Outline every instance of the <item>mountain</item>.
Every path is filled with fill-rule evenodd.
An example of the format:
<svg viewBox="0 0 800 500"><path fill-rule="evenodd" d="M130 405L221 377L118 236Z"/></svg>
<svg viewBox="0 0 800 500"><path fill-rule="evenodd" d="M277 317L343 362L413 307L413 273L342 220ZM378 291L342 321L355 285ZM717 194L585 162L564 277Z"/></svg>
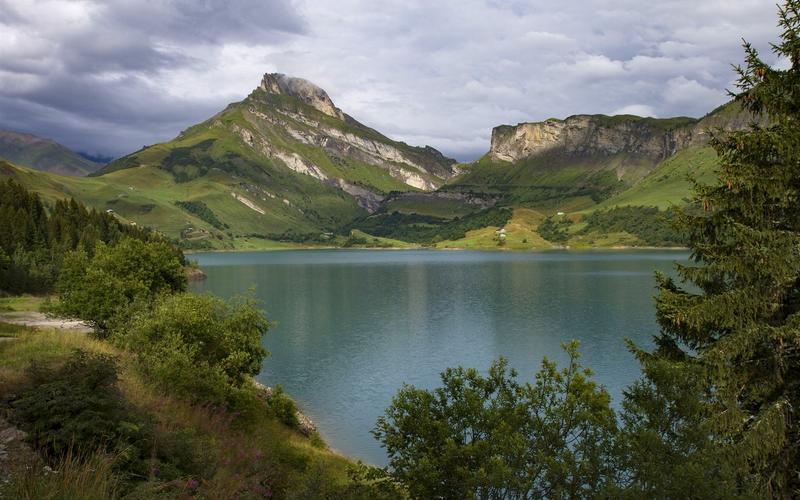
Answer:
<svg viewBox="0 0 800 500"><path fill-rule="evenodd" d="M753 120L734 102L717 109L702 119L683 117L661 119L633 116L577 115L566 118L499 126L493 129L490 150L462 175L452 179L444 189L448 191L490 194L503 197L508 203L566 210L585 209L632 188L647 179L660 165L687 150L702 150L708 147L709 129L718 127L729 130L742 129Z"/></svg>
<svg viewBox="0 0 800 500"><path fill-rule="evenodd" d="M83 176L98 170L103 165L83 157L51 139L44 139L31 134L0 130L0 158L41 171L74 176Z"/></svg>
<svg viewBox="0 0 800 500"><path fill-rule="evenodd" d="M83 182L76 183L60 178L48 178L14 170L14 176L43 187L49 193L58 190L51 187L60 185L63 195L74 195L92 207L113 211L126 220L155 227L191 248L232 247L252 239L270 239L327 233L376 209L391 192L431 192L459 172L456 162L430 147L415 147L393 140L364 125L338 108L324 90L305 80L278 74L266 74L256 89L241 102L234 103L206 121L184 130L173 140L143 148L106 165Z"/></svg>
<svg viewBox="0 0 800 500"><path fill-rule="evenodd" d="M343 193L364 210L374 210L388 192L412 190L431 191L457 173L456 162L430 147L418 148L394 141L359 122L336 107L326 92L309 81L280 74L266 74L258 87L243 101L229 105L226 109L205 122L188 129L172 141L143 149L109 164L98 175L136 166L150 166L170 172L178 183L205 176L214 170L234 175L240 180L252 181L258 198L271 197L274 191L285 191L289 200L303 193L302 182L292 178L294 173L313 180L333 193Z"/></svg>
<svg viewBox="0 0 800 500"><path fill-rule="evenodd" d="M720 107L700 119L683 117L660 119L632 116L582 115L495 127L488 152L473 164L459 164L430 147L415 147L393 140L364 125L337 107L325 91L306 80L268 73L250 95L167 142L146 147L112 162L88 178L71 178L32 170L7 163L0 165L0 177L12 177L51 200L70 195L95 208L112 211L122 220L158 229L188 248L265 248L297 242L308 243L404 246L406 242L444 247L481 248L500 244L494 226L511 228L504 243L511 249L544 248L561 245L596 246L674 244L675 239L660 228L658 211L684 202L690 194L690 175L701 180L713 180L717 157L709 143L709 128L734 130L746 127L754 120L734 102Z"/></svg>

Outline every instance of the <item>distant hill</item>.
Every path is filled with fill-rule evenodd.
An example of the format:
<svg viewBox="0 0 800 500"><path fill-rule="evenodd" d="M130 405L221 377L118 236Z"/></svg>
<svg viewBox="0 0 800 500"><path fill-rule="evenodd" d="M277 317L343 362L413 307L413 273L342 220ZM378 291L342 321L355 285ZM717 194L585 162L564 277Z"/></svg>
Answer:
<svg viewBox="0 0 800 500"><path fill-rule="evenodd" d="M58 143L52 140L39 137L31 134L0 130L0 158L5 159L19 165L29 167L41 171L73 176L84 176L101 168L102 164L88 159Z"/></svg>

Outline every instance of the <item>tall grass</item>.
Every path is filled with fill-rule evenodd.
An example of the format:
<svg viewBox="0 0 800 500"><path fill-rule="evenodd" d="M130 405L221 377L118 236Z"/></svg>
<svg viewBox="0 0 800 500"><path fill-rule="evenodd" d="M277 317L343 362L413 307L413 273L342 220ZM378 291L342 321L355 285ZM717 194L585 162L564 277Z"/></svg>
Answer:
<svg viewBox="0 0 800 500"><path fill-rule="evenodd" d="M120 481L113 469L115 457L98 451L83 457L70 451L51 468L40 463L28 463L18 464L12 472L10 481L0 489L1 497L24 500L47 500L114 499L120 496Z"/></svg>

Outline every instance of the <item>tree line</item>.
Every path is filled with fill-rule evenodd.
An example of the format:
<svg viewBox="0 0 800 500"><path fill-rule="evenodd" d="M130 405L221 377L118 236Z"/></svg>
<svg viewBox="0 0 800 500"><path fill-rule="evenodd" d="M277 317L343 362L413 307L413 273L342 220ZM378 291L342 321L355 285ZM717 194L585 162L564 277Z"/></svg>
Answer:
<svg viewBox="0 0 800 500"><path fill-rule="evenodd" d="M0 181L0 293L52 293L66 254L80 248L91 255L97 242L112 244L125 237L146 241L167 241L153 231L120 222L113 214L88 209L73 199L56 201L50 208L46 206L38 194L29 191L13 180ZM177 248L173 251L179 260L183 261L183 256Z"/></svg>

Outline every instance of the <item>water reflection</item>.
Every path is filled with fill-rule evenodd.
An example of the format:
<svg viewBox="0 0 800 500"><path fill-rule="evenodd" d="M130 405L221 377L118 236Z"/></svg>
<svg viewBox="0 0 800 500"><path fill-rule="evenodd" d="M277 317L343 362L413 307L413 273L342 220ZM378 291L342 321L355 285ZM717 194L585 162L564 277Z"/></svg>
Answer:
<svg viewBox="0 0 800 500"><path fill-rule="evenodd" d="M492 360L502 355L529 380L543 356L563 360L559 345L569 339L581 339L584 360L615 396L638 375L638 366L623 345L624 336L646 345L656 330L653 314L654 270L669 271L674 260L686 258L684 253L666 252L573 253L559 252L533 254L507 253L405 251L296 251L284 252L197 255L209 279L195 287L227 297L254 287L270 318L277 322L264 342L272 354L258 378L266 384L282 384L316 422L332 447L375 464L385 464L385 454L368 432L403 382L429 388L439 384L438 373L448 366L464 365L486 370Z"/></svg>

